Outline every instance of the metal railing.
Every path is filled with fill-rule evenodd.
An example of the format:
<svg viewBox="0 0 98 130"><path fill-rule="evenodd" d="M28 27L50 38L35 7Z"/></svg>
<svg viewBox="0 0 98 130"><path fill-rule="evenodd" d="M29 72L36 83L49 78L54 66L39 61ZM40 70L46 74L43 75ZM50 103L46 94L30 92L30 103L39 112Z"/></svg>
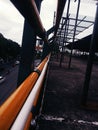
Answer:
<svg viewBox="0 0 98 130"><path fill-rule="evenodd" d="M36 69L35 71L30 74L27 78L15 91L2 105L0 108L0 130L9 130L7 129L16 130L24 130L28 125L28 123L27 123L26 127L25 125L27 121L29 118L29 121L28 121L30 123L30 119L34 117L33 114L35 113L31 113L32 108L36 106L40 93L43 82L47 68L50 56L49 54L41 63Z"/></svg>
<svg viewBox="0 0 98 130"><path fill-rule="evenodd" d="M49 60L50 56L49 54L41 63L34 72L29 75L26 79L12 94L2 105L0 108L0 130L9 130L7 129L16 130L25 130L29 129L29 126L32 118L34 118L34 114L35 113L31 112L33 108L35 108L39 99L39 97L43 83ZM24 17L24 18L28 20L28 21L34 29L36 33L39 37L43 39L46 44L48 43L47 35L45 30L43 26L34 0L29 1L17 0L11 0L11 1L16 7ZM64 0L60 2L60 0L59 0L60 6L63 8L62 9L61 13L59 15L59 3L58 6L56 28L56 30L57 30L64 7L65 6L62 7L62 2L63 3L65 4L65 2ZM55 32L56 35L56 31Z"/></svg>
<svg viewBox="0 0 98 130"><path fill-rule="evenodd" d="M24 0L26 1L22 0L11 0L11 1L19 11L30 24L33 28L35 30L36 34L37 35L44 40L45 43L48 43L47 36L46 37L46 32L43 25L40 17L39 12L36 5L35 0L29 0L31 1Z"/></svg>

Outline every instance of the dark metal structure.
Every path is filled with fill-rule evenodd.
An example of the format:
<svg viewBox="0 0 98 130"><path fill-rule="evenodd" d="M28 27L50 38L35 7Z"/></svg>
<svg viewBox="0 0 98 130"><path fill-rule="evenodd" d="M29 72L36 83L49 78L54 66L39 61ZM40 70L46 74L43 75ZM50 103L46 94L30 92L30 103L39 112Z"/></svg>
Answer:
<svg viewBox="0 0 98 130"><path fill-rule="evenodd" d="M64 17L62 17L62 19L60 23L58 31L56 37L57 42L58 40L59 42L60 36L62 40L61 41L60 46L62 46L64 41L66 43L71 43L73 40L74 27L75 19L76 21L75 16L74 14L70 14L68 18ZM77 22L76 28L77 26L76 30L74 42L75 41L78 41L79 39L75 37L78 36L80 33L84 33L82 32L84 31L93 25L94 25L94 21L92 17L90 17L79 15L79 19L78 17ZM65 31L65 27L67 26L68 31L66 33ZM68 20L66 21L70 21L66 24L68 25L64 24L66 19ZM66 40L64 40L65 36L64 38L64 34L66 36ZM63 25L63 29L62 27Z"/></svg>
<svg viewBox="0 0 98 130"><path fill-rule="evenodd" d="M67 0L58 0L57 9L56 18L56 22L55 26L56 26L54 33L54 38L56 36L58 28L59 28L59 24L64 10L65 5Z"/></svg>
<svg viewBox="0 0 98 130"><path fill-rule="evenodd" d="M87 66L85 78L83 92L82 101L82 105L86 106L87 104L87 100L89 87L91 75L93 64L95 53L97 47L98 39L98 35L97 37L98 31L98 5L97 3L97 8L95 22L94 26L93 33L91 41L90 51L89 54L90 52L89 56Z"/></svg>
<svg viewBox="0 0 98 130"><path fill-rule="evenodd" d="M34 68L34 57L35 53L36 39L36 32L34 28L32 28L32 26L27 22L29 21L25 19L24 25L24 29L22 42L21 57L19 69L18 80L17 85L19 86L25 79L26 78L27 78ZM39 12L40 12L40 9L42 0L35 0L36 6ZM40 25L41 27L41 22ZM39 20L40 22L40 19Z"/></svg>
<svg viewBox="0 0 98 130"><path fill-rule="evenodd" d="M71 62L72 50L73 50L74 42L78 41L79 39L75 37L77 36L84 31L90 27L94 25L94 19L92 17L84 16L80 15L76 17L75 16L74 14L67 14L67 15L65 18L64 15L61 19L61 21L57 32L56 39L56 40L59 45L60 46L61 46L63 53L65 50L66 45L70 44L71 53L70 57L69 66L70 69ZM57 15L54 15L54 24L55 22L55 16ZM61 65L61 60L60 63ZM77 23L76 21L77 19ZM62 60L62 57L61 58Z"/></svg>
<svg viewBox="0 0 98 130"><path fill-rule="evenodd" d="M37 35L42 38L45 42L48 42L46 37L46 33L44 32L46 32L43 26L42 22L40 18L39 13L37 6L37 5L34 0L28 0L30 1L24 0L19 1L21 0L11 0L11 1L20 12L29 23L34 30L36 34ZM40 0L37 0L38 3Z"/></svg>
<svg viewBox="0 0 98 130"><path fill-rule="evenodd" d="M70 69L71 63L72 53L74 45L75 42L79 42L77 41L80 40L75 37L78 35L93 25L94 25L93 35L88 36L85 40L87 40L88 37L88 39L88 40L92 40L91 41L91 45L90 45L90 41L89 42L89 45L84 45L85 50L86 50L89 51L90 54L89 53L89 58L88 60L86 72L84 84L82 100L82 105L86 106L87 104L87 100L89 87L91 74L92 70L93 62L95 53L97 50L97 44L98 40L97 36L98 32L98 19L97 21L98 17L98 4L97 7L97 11L96 18L95 20L91 18L92 17L84 16L80 16L79 14L80 0L78 1L78 5L77 10L76 17L71 17L74 15L70 14L66 16L68 17L62 17L61 19L57 33L57 35L55 36L57 43L58 41L59 46L63 47L62 48L62 52L66 51L64 49L64 45L69 44L70 42L71 55L70 53L69 67ZM55 26L56 20L56 16L54 13L54 19L53 23ZM62 56L61 54L60 65L61 67L62 60ZM90 47L90 51L88 50L88 46L91 46ZM81 44L80 47L78 43L78 47L81 48ZM84 38L82 41L83 42ZM56 34L55 32L54 34ZM83 49L82 51L84 51ZM95 21L95 24L94 22Z"/></svg>
<svg viewBox="0 0 98 130"><path fill-rule="evenodd" d="M46 32L41 21L39 14L39 9L41 2L41 0L18 0L11 0L11 1L25 18L27 23L25 23L26 25L24 29L24 35L23 40L24 44L23 59L22 63L23 63L22 71L28 68L27 72L29 75L30 71L31 58L31 52L32 48L34 49L34 47L31 47L33 45L31 45L32 43L27 44L28 39L29 37L29 42L33 41L35 47L35 39L36 35L40 37L44 41L43 54L42 59L51 51L48 43L51 41L55 42L55 41L59 43L59 47L60 45L62 48L62 52L66 51L65 50L65 46L70 43L71 43L71 51L69 63L69 67L70 69L73 46L74 44L78 39L75 37L90 27L94 24L94 20L89 19L89 17L87 16L80 16L79 14L79 10L81 1L80 0L76 0L73 2L77 2L77 10L75 15L69 13L70 4L70 0L67 2L69 2L67 6L68 6L67 10L66 17L64 17L62 16L66 2L68 1L66 0L58 0L57 9L55 14L54 15L54 19L53 23L55 27L51 28L48 32ZM85 105L87 101L87 95L89 87L90 77L92 69L94 53L95 53L96 44L98 40L97 38L98 30L98 22L97 18L98 12L98 8L97 10L96 19L93 33L92 38L89 60L88 61L85 79L84 87L83 91L82 104ZM49 41L48 42L48 35L53 31L54 31L54 34L53 38L49 39ZM30 36L29 34L27 39L26 40L26 35L27 31L31 31ZM25 53L29 52L28 51L27 48L29 48L30 52L28 57L28 54L25 58ZM29 56L30 55L30 60L27 60ZM62 63L62 59L61 58L60 64ZM33 51L34 54L34 50L33 49ZM24 76L27 77L27 76L28 75ZM33 28L33 32L32 30ZM26 30L26 34L25 32Z"/></svg>

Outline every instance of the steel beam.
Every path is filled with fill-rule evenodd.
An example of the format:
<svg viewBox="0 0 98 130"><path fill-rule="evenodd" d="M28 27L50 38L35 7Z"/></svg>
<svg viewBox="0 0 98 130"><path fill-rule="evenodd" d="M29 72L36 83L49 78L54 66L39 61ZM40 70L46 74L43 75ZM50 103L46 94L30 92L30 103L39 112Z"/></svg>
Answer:
<svg viewBox="0 0 98 130"><path fill-rule="evenodd" d="M19 86L24 80L31 72L32 61L34 60L34 53L36 42L36 36L33 29L32 29L27 20L25 20L24 27L22 42L21 54L21 58L19 67L18 78L17 86Z"/></svg>
<svg viewBox="0 0 98 130"><path fill-rule="evenodd" d="M64 35L63 42L63 43L61 56L60 61L60 68L62 66L62 62L64 57L64 53L63 52L65 47L64 46L65 41L65 37L67 37L68 32L67 27L67 23L69 19L69 14L70 4L70 0L68 2L67 12L65 21L62 27L63 27L65 23ZM62 29L61 30L62 32Z"/></svg>
<svg viewBox="0 0 98 130"><path fill-rule="evenodd" d="M80 5L81 0L78 0L78 4L76 16L75 26L74 29L73 40L71 44L71 53L70 54L68 67L70 70L72 57L73 47L74 41L76 33L76 30L78 18L79 13Z"/></svg>
<svg viewBox="0 0 98 130"><path fill-rule="evenodd" d="M47 32L47 36L51 34L51 32L52 34L55 29L55 26L51 27Z"/></svg>
<svg viewBox="0 0 98 130"><path fill-rule="evenodd" d="M60 21L62 16L63 12L65 6L66 0L58 0L57 10L56 19L56 28L54 34L54 38L56 36L58 28L59 28Z"/></svg>
<svg viewBox="0 0 98 130"><path fill-rule="evenodd" d="M33 65L34 61L35 50L36 42L36 35L35 31L28 22L29 21L25 20L24 27L22 42L21 57L19 69L18 76L17 86L19 86L28 76L32 71L34 67L34 63ZM37 6L39 11L40 11L41 1L43 0L35 0Z"/></svg>
<svg viewBox="0 0 98 130"><path fill-rule="evenodd" d="M45 35L45 30L43 26L40 18L38 9L37 8L36 4L34 0L11 0L11 1L19 11L29 23L33 28L37 35L43 39L43 40L47 41Z"/></svg>
<svg viewBox="0 0 98 130"><path fill-rule="evenodd" d="M42 60L49 54L51 50L49 44L46 44L44 40L43 50L42 55L42 59L41 57ZM55 30L55 26L52 27L48 30L46 34L47 36L47 37ZM50 40L49 39L49 41L50 41Z"/></svg>

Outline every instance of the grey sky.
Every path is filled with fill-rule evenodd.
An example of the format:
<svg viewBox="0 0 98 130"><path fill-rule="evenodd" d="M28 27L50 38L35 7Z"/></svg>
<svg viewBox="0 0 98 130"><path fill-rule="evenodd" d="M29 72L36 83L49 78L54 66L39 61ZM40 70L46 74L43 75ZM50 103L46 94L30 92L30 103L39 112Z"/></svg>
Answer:
<svg viewBox="0 0 98 130"><path fill-rule="evenodd" d="M21 39L20 35L21 35L23 27L23 18L13 5L9 0L0 0L0 33L1 33L7 38L11 39L20 43Z"/></svg>
<svg viewBox="0 0 98 130"><path fill-rule="evenodd" d="M24 19L13 5L10 1L11 0L0 0L0 33L2 33L5 37L13 40L19 43L20 44L21 44L23 28L23 25ZM54 11L56 10L57 0L43 0L41 8L41 16L42 22L46 30L48 30L53 24L53 19ZM85 15L94 16L95 14L95 4L91 4L93 0L80 0L82 1L80 10L80 14L84 15L85 13ZM76 4L78 4L73 1L75 0L70 0L72 1L71 6L71 11L72 9L71 13L73 13L77 10L75 10L76 8ZM85 4L82 3L85 2Z"/></svg>

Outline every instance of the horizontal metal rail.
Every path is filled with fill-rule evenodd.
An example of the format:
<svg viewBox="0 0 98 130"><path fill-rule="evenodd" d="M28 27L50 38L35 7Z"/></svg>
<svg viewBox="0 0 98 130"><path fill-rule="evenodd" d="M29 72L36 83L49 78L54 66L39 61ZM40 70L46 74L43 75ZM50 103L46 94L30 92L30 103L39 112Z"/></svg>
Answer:
<svg viewBox="0 0 98 130"><path fill-rule="evenodd" d="M85 20L84 18L83 22L86 22L94 24L94 20ZM75 18L70 17L69 20L71 20L75 21ZM78 18L77 21L81 21L82 20ZM64 19L66 19L66 17L61 17Z"/></svg>
<svg viewBox="0 0 98 130"><path fill-rule="evenodd" d="M41 38L46 42L48 42L46 35L46 32L44 28L40 17L39 12L36 6L36 4L34 0L10 0L15 6L24 17L26 20L27 18L27 20L34 29L37 35Z"/></svg>
<svg viewBox="0 0 98 130"><path fill-rule="evenodd" d="M37 80L45 65L48 61L49 60L49 56L47 56L41 63L37 68L35 72L31 73L28 77L15 91L2 105L0 108L0 130L8 130L12 125L18 114L26 101L26 100L28 96L32 90Z"/></svg>
<svg viewBox="0 0 98 130"><path fill-rule="evenodd" d="M12 127L11 130L23 130L27 119L32 109L32 103L34 108L35 108L38 100L38 98L40 94L41 89L43 82L44 78L48 63L48 61L47 61L42 71L40 76L37 81L34 87L29 95L29 96L26 101L19 114L18 115L18 116L15 121L15 122Z"/></svg>

